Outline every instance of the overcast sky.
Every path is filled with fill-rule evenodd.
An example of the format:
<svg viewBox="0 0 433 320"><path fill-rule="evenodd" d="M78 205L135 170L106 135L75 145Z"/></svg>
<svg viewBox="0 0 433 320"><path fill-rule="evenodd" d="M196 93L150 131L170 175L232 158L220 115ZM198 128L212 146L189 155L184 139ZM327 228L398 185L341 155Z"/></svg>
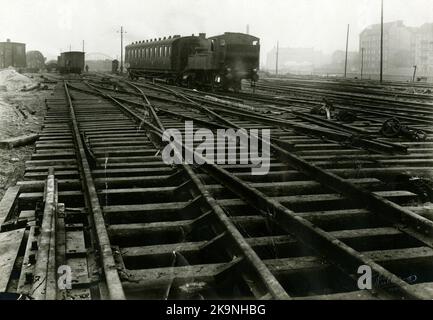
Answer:
<svg viewBox="0 0 433 320"><path fill-rule="evenodd" d="M67 51L71 45L73 50L81 50L83 38L88 53L103 53L113 58L120 55L120 36L117 32L122 24L128 32L125 36L125 45L133 41L178 34L189 35L193 33L206 32L208 36L220 34L227 31L236 32L246 32L246 24L250 24L250 33L261 38L263 63L267 53L279 39L281 47L313 47L326 53L345 48L345 42L347 23L351 26L349 50L358 50L358 36L361 30L371 24L380 22L380 0L0 0L0 40L9 39L27 44L27 50L38 50L48 57L55 57L62 50ZM426 22L433 22L433 0L385 0L385 21L402 20L409 26L418 26Z"/></svg>

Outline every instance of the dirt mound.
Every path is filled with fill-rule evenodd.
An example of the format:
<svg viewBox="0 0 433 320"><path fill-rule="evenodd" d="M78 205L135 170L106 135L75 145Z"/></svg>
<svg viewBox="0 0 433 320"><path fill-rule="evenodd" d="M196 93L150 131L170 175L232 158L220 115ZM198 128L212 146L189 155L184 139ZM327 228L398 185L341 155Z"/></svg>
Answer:
<svg viewBox="0 0 433 320"><path fill-rule="evenodd" d="M7 69L0 70L0 90L5 92L5 87L9 91L16 91L21 89L25 87L28 87L36 85L36 82L28 77L19 73L13 68L9 68Z"/></svg>

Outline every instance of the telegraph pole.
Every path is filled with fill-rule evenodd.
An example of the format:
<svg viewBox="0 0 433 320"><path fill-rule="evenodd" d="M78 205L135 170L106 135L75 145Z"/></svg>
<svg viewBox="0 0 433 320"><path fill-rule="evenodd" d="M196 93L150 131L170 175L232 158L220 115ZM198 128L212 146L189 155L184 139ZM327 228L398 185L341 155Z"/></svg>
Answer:
<svg viewBox="0 0 433 320"><path fill-rule="evenodd" d="M414 69L412 82L415 82L416 73L417 69L417 67L415 64L413 67Z"/></svg>
<svg viewBox="0 0 433 320"><path fill-rule="evenodd" d="M348 49L349 33L349 29L350 25L348 23L347 27L347 31L346 44L345 63L344 75L345 79L347 75L347 65L348 53Z"/></svg>
<svg viewBox="0 0 433 320"><path fill-rule="evenodd" d="M382 83L383 79L383 0L381 0L381 29L380 46L380 83Z"/></svg>
<svg viewBox="0 0 433 320"><path fill-rule="evenodd" d="M276 56L276 75L278 75L278 67L279 51L279 42L277 41Z"/></svg>
<svg viewBox="0 0 433 320"><path fill-rule="evenodd" d="M364 54L364 48L361 48L361 81L363 78L363 70Z"/></svg>
<svg viewBox="0 0 433 320"><path fill-rule="evenodd" d="M120 74L123 74L123 34L128 32L124 31L123 26L121 26L120 34L121 36L121 50L120 67Z"/></svg>

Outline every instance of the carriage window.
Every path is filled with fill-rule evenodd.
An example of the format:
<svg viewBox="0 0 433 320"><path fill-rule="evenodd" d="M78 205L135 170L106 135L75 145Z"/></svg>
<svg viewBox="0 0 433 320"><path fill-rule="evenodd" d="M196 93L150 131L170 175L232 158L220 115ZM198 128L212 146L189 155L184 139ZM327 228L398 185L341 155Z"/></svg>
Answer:
<svg viewBox="0 0 433 320"><path fill-rule="evenodd" d="M211 51L214 51L215 49L215 40L211 40Z"/></svg>
<svg viewBox="0 0 433 320"><path fill-rule="evenodd" d="M168 47L168 55L170 58L171 54L171 47L172 46Z"/></svg>
<svg viewBox="0 0 433 320"><path fill-rule="evenodd" d="M162 49L164 48L160 47L159 50L159 56L162 57L163 56L163 52Z"/></svg>

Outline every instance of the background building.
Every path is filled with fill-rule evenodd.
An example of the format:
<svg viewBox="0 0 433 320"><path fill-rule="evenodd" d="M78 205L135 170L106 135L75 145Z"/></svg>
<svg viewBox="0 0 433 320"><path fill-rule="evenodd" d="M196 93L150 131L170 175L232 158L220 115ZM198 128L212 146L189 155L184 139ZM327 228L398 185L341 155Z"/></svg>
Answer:
<svg viewBox="0 0 433 320"><path fill-rule="evenodd" d="M332 54L331 59L331 64L329 67L336 72L344 73L346 52L342 50L337 50ZM347 60L347 72L356 72L359 70L360 62L359 53L357 52L352 51L348 51Z"/></svg>
<svg viewBox="0 0 433 320"><path fill-rule="evenodd" d="M417 75L422 76L433 77L433 23L427 23L416 29L414 34L413 41L413 47L412 45L414 63L417 67Z"/></svg>
<svg viewBox="0 0 433 320"><path fill-rule="evenodd" d="M26 67L26 44L22 43L11 42L8 38L6 42L0 42L0 68L17 67L17 68Z"/></svg>
<svg viewBox="0 0 433 320"><path fill-rule="evenodd" d="M413 71L413 55L411 51L413 40L413 28L406 27L402 21L393 21L395 22L384 23L383 30L383 72L389 75L410 75ZM364 48L363 69L365 74L380 74L380 49L381 27L379 23L368 27L361 32L359 44L359 54Z"/></svg>

